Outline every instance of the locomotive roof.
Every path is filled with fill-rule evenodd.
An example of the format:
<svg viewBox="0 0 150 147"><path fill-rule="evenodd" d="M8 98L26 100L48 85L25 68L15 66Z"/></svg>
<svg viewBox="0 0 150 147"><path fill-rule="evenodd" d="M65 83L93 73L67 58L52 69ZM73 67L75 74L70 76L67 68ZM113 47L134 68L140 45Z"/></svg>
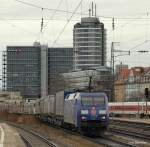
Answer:
<svg viewBox="0 0 150 147"><path fill-rule="evenodd" d="M92 93L86 92L78 92L70 94L69 95L67 99L69 100L74 99L76 99L80 96L106 96L106 94L102 92L90 92Z"/></svg>
<svg viewBox="0 0 150 147"><path fill-rule="evenodd" d="M103 92L92 92L90 93L86 92L81 92L80 95L83 96L105 96L107 95Z"/></svg>

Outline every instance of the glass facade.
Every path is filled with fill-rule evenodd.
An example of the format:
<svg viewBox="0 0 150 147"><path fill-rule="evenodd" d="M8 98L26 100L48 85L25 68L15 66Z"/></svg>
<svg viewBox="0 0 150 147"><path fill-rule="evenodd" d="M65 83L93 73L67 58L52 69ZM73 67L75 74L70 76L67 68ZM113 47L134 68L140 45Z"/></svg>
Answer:
<svg viewBox="0 0 150 147"><path fill-rule="evenodd" d="M57 91L61 89L63 86L64 88L63 82L61 78L61 73L63 73L71 71L73 68L73 48L68 48L64 47L66 48L48 48L48 92L49 94L53 94Z"/></svg>
<svg viewBox="0 0 150 147"><path fill-rule="evenodd" d="M72 70L73 70L73 48L65 48L67 47L62 48L58 47L59 48L48 48L48 52L47 56L48 64L44 64L44 68L41 62L43 57L41 53L41 46L8 46L7 48L6 55L4 60L6 61L6 71L4 77L6 77L6 81L2 83L5 85L4 90L11 91L19 91L24 98L40 98L41 96L42 73L42 69L46 71L48 76L48 79L46 89L48 90L48 94L53 94L62 87L64 86L61 80L61 73L68 72ZM43 80L47 78L43 77L44 78Z"/></svg>
<svg viewBox="0 0 150 147"><path fill-rule="evenodd" d="M8 46L7 49L7 54L6 58L7 62L7 73L6 71L7 83L6 90L9 91L20 91L22 96L25 98L40 98L41 96L41 72L41 49L40 47L32 46Z"/></svg>
<svg viewBox="0 0 150 147"><path fill-rule="evenodd" d="M84 69L93 68L98 68L101 66L105 66L106 64L106 31L104 28L104 24L102 23L100 23L99 19L94 17L88 17L84 18L81 18L81 23L77 23L74 27L73 34L73 46L74 52L73 50L74 56L74 70Z"/></svg>

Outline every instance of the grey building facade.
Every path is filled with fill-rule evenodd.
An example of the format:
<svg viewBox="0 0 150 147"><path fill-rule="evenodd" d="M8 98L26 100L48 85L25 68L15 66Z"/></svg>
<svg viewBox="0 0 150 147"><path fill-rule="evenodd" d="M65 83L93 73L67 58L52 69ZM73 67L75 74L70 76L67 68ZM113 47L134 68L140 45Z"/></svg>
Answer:
<svg viewBox="0 0 150 147"><path fill-rule="evenodd" d="M61 76L61 73L65 73L70 71L73 70L73 48L69 47L55 47L53 48L48 48L48 93L50 94L54 94L55 92L60 90L64 88L64 84L63 79Z"/></svg>
<svg viewBox="0 0 150 147"><path fill-rule="evenodd" d="M62 47L49 48L46 46L35 45L37 46L9 46L8 45L7 50L3 56L3 90L12 92L19 91L24 98L37 98L44 97L49 94L55 94L55 92L64 87L60 74L66 72L71 71L73 68L73 48L69 47L60 48Z"/></svg>
<svg viewBox="0 0 150 147"><path fill-rule="evenodd" d="M47 95L47 84L42 82L45 82L46 78L46 73L44 72L46 69L46 59L47 55L46 49L40 46L8 46L5 55L3 59L4 63L3 64L3 90L8 91L19 91L23 97L24 98L39 98L44 96ZM41 68L44 64L45 68Z"/></svg>
<svg viewBox="0 0 150 147"><path fill-rule="evenodd" d="M98 68L101 66L105 66L106 64L106 31L104 27L104 24L100 22L98 18L94 17L84 17L86 18L81 18L81 23L79 23L75 24L73 32L73 46L74 52L73 50L74 56L74 70L85 69L94 68Z"/></svg>

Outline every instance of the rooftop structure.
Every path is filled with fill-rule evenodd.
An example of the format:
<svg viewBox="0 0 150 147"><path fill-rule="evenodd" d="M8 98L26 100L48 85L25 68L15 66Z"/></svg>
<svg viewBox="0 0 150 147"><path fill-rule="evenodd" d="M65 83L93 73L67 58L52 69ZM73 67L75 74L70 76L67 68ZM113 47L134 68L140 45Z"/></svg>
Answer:
<svg viewBox="0 0 150 147"><path fill-rule="evenodd" d="M101 68L96 69L78 70L67 73L64 73L62 74L64 79L64 88L67 90L75 90L92 91L97 91L106 92L110 100L111 95L111 91L112 87L111 88L112 77L110 68L103 66L99 67Z"/></svg>

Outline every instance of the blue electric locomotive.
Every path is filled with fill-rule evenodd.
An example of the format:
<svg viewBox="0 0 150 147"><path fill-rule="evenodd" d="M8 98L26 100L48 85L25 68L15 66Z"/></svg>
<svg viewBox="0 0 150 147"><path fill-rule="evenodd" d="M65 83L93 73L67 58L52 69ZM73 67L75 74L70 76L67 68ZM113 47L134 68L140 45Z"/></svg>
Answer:
<svg viewBox="0 0 150 147"><path fill-rule="evenodd" d="M69 124L71 124L81 132L84 132L97 134L103 131L107 128L109 122L108 105L108 99L105 93L97 92L93 92L89 93L85 92L80 92L69 94L68 94L65 99L64 106L64 123Z"/></svg>

